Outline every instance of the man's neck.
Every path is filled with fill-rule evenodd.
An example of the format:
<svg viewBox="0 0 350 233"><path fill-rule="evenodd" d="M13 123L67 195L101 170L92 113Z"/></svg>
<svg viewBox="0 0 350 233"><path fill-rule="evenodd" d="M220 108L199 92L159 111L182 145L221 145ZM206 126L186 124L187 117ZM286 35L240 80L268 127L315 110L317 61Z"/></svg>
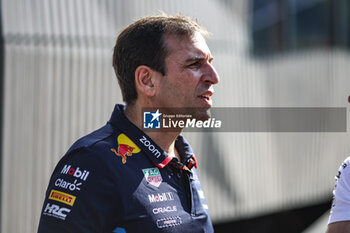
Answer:
<svg viewBox="0 0 350 233"><path fill-rule="evenodd" d="M181 161L180 157L176 150L175 145L175 141L181 132L182 131L174 132L166 132L162 131L156 132L146 132L143 130L142 123L142 108L135 105L131 105L133 106L127 106L124 112L124 113L128 120L132 122L135 125L147 135L159 146L172 157L176 157Z"/></svg>

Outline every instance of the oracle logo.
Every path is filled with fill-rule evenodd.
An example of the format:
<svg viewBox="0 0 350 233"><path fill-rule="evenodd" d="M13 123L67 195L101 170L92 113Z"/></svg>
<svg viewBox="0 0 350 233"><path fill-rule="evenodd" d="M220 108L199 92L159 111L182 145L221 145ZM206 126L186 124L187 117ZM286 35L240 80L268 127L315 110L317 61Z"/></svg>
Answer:
<svg viewBox="0 0 350 233"><path fill-rule="evenodd" d="M164 207L155 208L151 211L155 214L164 213L176 212L177 211L177 207L175 206L168 206Z"/></svg>

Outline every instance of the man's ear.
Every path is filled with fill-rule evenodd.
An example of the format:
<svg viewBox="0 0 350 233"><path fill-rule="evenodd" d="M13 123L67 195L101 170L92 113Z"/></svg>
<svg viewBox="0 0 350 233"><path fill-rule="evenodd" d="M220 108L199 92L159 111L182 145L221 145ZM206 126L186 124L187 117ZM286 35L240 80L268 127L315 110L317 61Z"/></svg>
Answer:
<svg viewBox="0 0 350 233"><path fill-rule="evenodd" d="M135 71L135 81L136 89L140 92L147 96L153 96L155 93L155 78L154 76L156 72L149 67L144 65L141 65L140 67L139 65Z"/></svg>

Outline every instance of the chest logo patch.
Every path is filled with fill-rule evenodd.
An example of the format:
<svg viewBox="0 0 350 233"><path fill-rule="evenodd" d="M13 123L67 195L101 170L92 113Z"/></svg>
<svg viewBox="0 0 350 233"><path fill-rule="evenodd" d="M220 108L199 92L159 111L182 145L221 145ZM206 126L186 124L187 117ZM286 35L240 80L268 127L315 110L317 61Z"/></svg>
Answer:
<svg viewBox="0 0 350 233"><path fill-rule="evenodd" d="M73 206L76 198L75 196L62 192L55 190L52 189L51 191L48 199L54 200L68 205Z"/></svg>
<svg viewBox="0 0 350 233"><path fill-rule="evenodd" d="M162 182L162 177L158 168L157 167L155 168L151 168L143 169L144 176L147 182L152 185L156 187L159 187Z"/></svg>
<svg viewBox="0 0 350 233"><path fill-rule="evenodd" d="M124 134L120 134L117 138L118 146L117 150L113 148L110 150L113 152L118 156L122 157L122 163L125 164L127 159L127 156L132 156L132 155L140 152L141 151L139 147L129 138Z"/></svg>

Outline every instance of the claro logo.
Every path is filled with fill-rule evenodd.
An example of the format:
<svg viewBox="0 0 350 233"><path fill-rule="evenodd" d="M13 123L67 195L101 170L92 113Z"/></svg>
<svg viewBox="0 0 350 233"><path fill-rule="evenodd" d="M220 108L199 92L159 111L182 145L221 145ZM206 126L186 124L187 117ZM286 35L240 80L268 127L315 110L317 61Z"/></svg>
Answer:
<svg viewBox="0 0 350 233"><path fill-rule="evenodd" d="M89 171L85 170L81 170L79 167L75 168L71 167L71 165L64 165L63 169L61 171L62 174L66 174L71 175L82 180L86 181L87 178L89 174Z"/></svg>

